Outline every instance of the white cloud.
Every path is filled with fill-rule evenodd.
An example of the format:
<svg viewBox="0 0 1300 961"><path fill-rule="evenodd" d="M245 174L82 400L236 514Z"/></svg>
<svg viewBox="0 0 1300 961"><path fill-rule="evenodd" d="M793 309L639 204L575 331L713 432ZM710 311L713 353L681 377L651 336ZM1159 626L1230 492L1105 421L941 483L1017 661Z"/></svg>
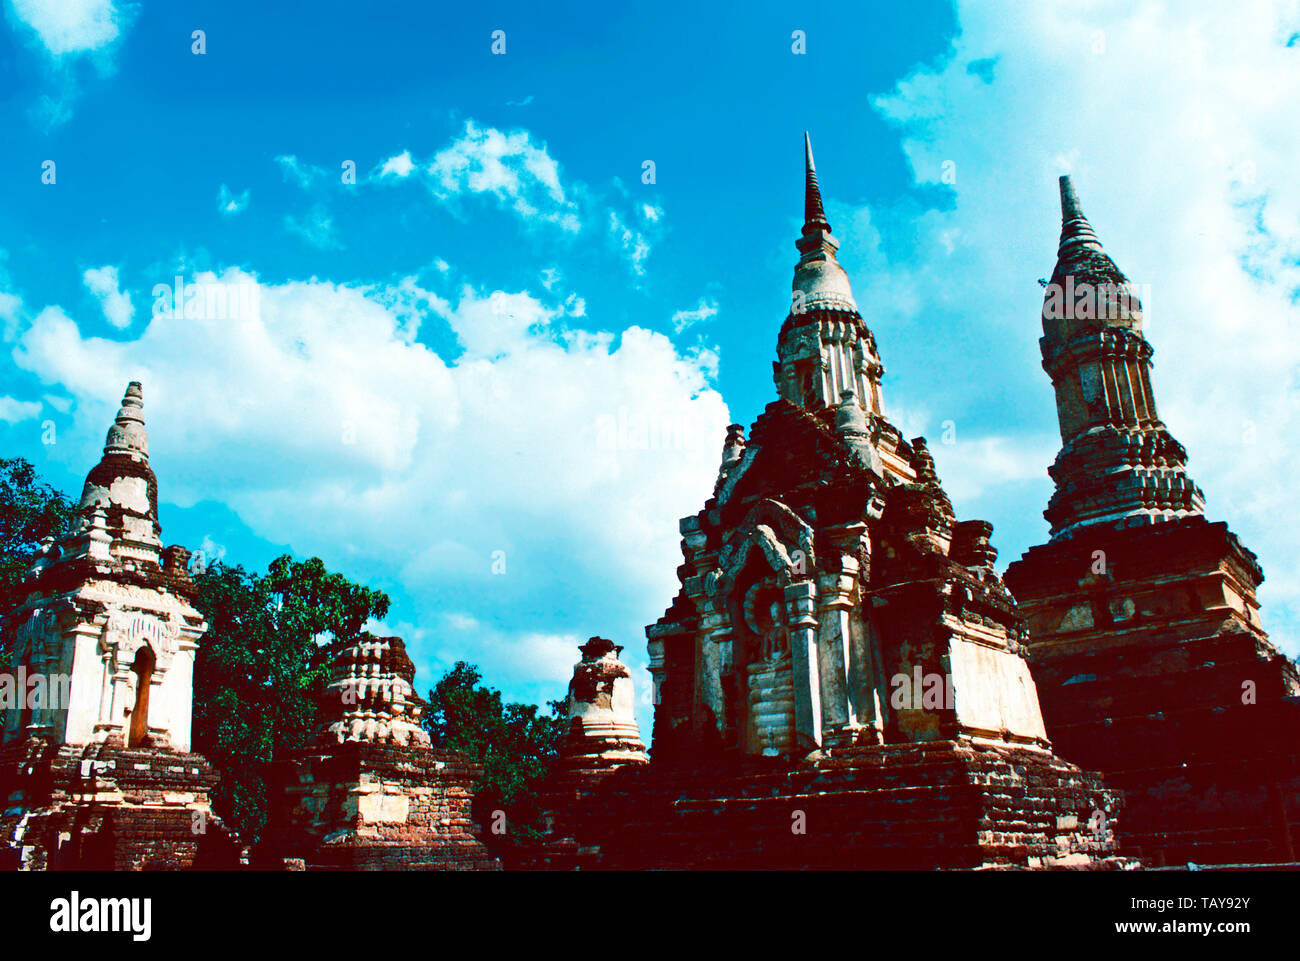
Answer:
<svg viewBox="0 0 1300 961"><path fill-rule="evenodd" d="M729 413L710 381L717 357L706 351L679 351L665 336L632 326L618 333L568 329L570 309L529 294L462 286L448 299L409 284L399 293L312 281L260 286L258 314L233 320L154 316L135 340L123 342L88 336L58 307L42 311L18 340L15 363L75 397L75 442L59 444L59 456L90 464L127 381L141 379L162 499L187 506L208 498L224 502L261 536L350 572L380 569L409 595L419 626L436 628L451 596L458 614L494 626L493 630L430 630L422 653L428 670L432 646L447 663L460 657L499 669L491 683L548 685L552 697L563 692L581 635L619 636L638 657L640 627L658 617L674 592L679 549L676 521L697 507L712 485ZM423 309L423 322L448 324L466 351L453 365L413 337L409 311ZM219 277L200 273L193 282L235 285L253 278L231 269ZM514 627L501 623L502 606L521 612ZM505 573L493 574L495 552L501 550Z"/></svg>
<svg viewBox="0 0 1300 961"><path fill-rule="evenodd" d="M697 307L693 309L676 311L673 315L672 320L674 331L678 333L695 324L709 319L716 315L719 309L717 303L711 299L701 298Z"/></svg>
<svg viewBox="0 0 1300 961"><path fill-rule="evenodd" d="M29 116L47 131L64 123L72 116L73 106L80 94L82 81L74 67L83 60L88 60L95 73L104 77L114 72L116 51L120 37L126 33L136 9L131 6L119 6L112 0L6 0L5 9L18 34L40 53L44 68L46 88L29 107Z"/></svg>
<svg viewBox="0 0 1300 961"><path fill-rule="evenodd" d="M525 220L551 223L568 232L580 231L581 223L577 205L566 193L560 181L559 167L543 143L537 143L526 129L504 132L494 128L481 128L472 121L467 121L462 136L448 147L437 153L425 167L428 185L435 195L443 200L463 194L490 194L504 207L512 210Z"/></svg>
<svg viewBox="0 0 1300 961"><path fill-rule="evenodd" d="M952 444L943 441L945 425L941 424L927 445L935 461L937 471L949 496L955 501L974 501L988 491L1011 483L1040 478L1059 448L1059 437L1044 435L1028 436L986 436L969 439L959 436L952 424ZM1027 505L1030 511L1034 511L1034 505Z"/></svg>
<svg viewBox="0 0 1300 961"><path fill-rule="evenodd" d="M80 54L102 49L114 43L122 32L122 15L112 0L8 0L10 14L31 30L50 55L59 57L70 54Z"/></svg>
<svg viewBox="0 0 1300 961"><path fill-rule="evenodd" d="M226 546L216 541L209 535L205 535L195 552L192 561L200 569L219 563L224 562L227 551Z"/></svg>
<svg viewBox="0 0 1300 961"><path fill-rule="evenodd" d="M237 195L232 192L225 183L220 185L218 199L218 209L223 216L233 216L247 209L250 199L250 191L246 189L241 193Z"/></svg>
<svg viewBox="0 0 1300 961"><path fill-rule="evenodd" d="M1151 285L1145 330L1156 351L1155 387L1163 418L1189 451L1191 473L1205 489L1211 518L1228 520L1270 573L1262 594L1273 624L1300 626L1300 529L1276 522L1294 511L1293 478L1300 469L1299 339L1295 327L1300 291L1300 181L1293 174L1300 138L1294 110L1300 60L1287 42L1300 28L1300 7L1253 3L1039 4L964 2L957 4L961 31L947 62L918 69L876 106L903 131L905 153L919 182L952 191L952 202L931 210L908 204L860 213L857 223L870 228L859 300L891 319L893 337L941 323L931 360L938 405L965 426L984 409L1016 410L1035 431L1049 424L1055 409L1036 354L1042 291L1034 281L1052 270L1059 226L1055 176L1070 171L1085 210L1108 250L1134 283ZM990 409L982 401L995 390L1003 402ZM887 251L879 238L899 238Z"/></svg>
<svg viewBox="0 0 1300 961"><path fill-rule="evenodd" d="M642 277L645 273L645 262L651 250L651 245L644 233L629 226L616 211L612 210L609 213L609 230L616 243L625 254L635 273Z"/></svg>
<svg viewBox="0 0 1300 961"><path fill-rule="evenodd" d="M381 166L378 176L382 177L391 175L400 178L404 178L410 175L415 167L408 149L400 154L389 159Z"/></svg>
<svg viewBox="0 0 1300 961"><path fill-rule="evenodd" d="M41 410L41 404L37 402L30 402L20 401L8 395L2 395L0 399L0 421L12 424L38 416Z"/></svg>
<svg viewBox="0 0 1300 961"><path fill-rule="evenodd" d="M131 323L134 311L129 294L119 289L118 269L110 265L95 269L87 269L83 275L83 283L100 302L105 317L116 328L123 329Z"/></svg>
<svg viewBox="0 0 1300 961"><path fill-rule="evenodd" d="M372 183L420 182L438 202L457 212L469 197L485 198L518 217L526 227L547 230L547 238L579 235L590 223L607 231L606 241L640 277L645 274L645 262L661 229L665 211L657 204L628 202L626 213L611 207L606 199L583 182L563 180L560 165L545 145L526 129L504 131L467 120L459 137L426 161L417 160L408 149L382 162L367 179ZM294 158L278 158L290 176L299 177L301 166ZM615 185L623 199L629 198L626 189L615 179Z"/></svg>

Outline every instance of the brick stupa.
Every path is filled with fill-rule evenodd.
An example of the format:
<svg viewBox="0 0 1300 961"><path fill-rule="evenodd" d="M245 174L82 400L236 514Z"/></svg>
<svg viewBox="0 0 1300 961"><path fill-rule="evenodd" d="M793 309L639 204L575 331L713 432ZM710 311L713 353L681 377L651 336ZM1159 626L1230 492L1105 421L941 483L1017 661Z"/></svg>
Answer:
<svg viewBox="0 0 1300 961"><path fill-rule="evenodd" d="M1151 378L1152 349L1142 332L1142 304L1084 216L1068 176L1060 184L1063 223L1057 262L1044 299L1042 361L1055 389L1062 447L1049 471L1056 485L1046 512L1051 538L1011 565L1005 576L1031 626L1032 665L1050 738L1064 757L1099 770L1128 796L1120 837L1126 849L1154 863L1294 862L1294 834L1300 810L1300 671L1267 639L1255 593L1264 576L1255 557L1224 524L1206 519L1202 492L1187 473L1185 450L1158 416Z"/></svg>
<svg viewBox="0 0 1300 961"><path fill-rule="evenodd" d="M272 804L265 840L256 853L258 866L303 870L338 869L369 870L500 870L500 862L477 837L471 811L474 783L481 771L458 753L433 749L420 721L426 705L414 690L415 669L401 638L363 635L337 655L321 704L321 722L310 746L277 760L271 786Z"/></svg>
<svg viewBox="0 0 1300 961"><path fill-rule="evenodd" d="M623 648L604 638L592 637L579 649L582 656L575 666L566 701L567 728L554 759L540 804L544 812L542 837L535 843L518 846L513 867L561 869L598 867L601 860L599 847L578 841L618 828L609 821L620 813L603 805L599 789L607 777L620 768L644 766L649 761L635 717L635 694L631 673L620 657Z"/></svg>
<svg viewBox="0 0 1300 961"><path fill-rule="evenodd" d="M586 806L602 815L580 823L577 840L596 866L628 868L868 868L1095 867L1117 863L1108 825L1118 821L1120 801L1098 778L1052 753L1025 655L1025 622L995 570L988 523L956 520L923 439L907 442L882 412L880 355L857 306L825 214L810 147L806 142L805 215L789 313L779 333L774 377L779 398L760 415L747 436L738 424L728 430L715 491L702 510L682 520L681 590L663 618L647 629L655 708L651 764L623 766L605 776Z"/></svg>
<svg viewBox="0 0 1300 961"><path fill-rule="evenodd" d="M163 548L157 509L157 480L151 467L140 383L131 382L106 440L102 458L86 480L71 534L45 543L20 591L24 600L4 617L0 672L42 681L47 690L6 713L0 759L0 861L24 869L86 868L118 870L234 866L237 855L229 833L210 809L209 793L218 776L203 757L191 751L192 680L196 650L208 626L191 602L195 588L187 571L188 552L182 547Z"/></svg>

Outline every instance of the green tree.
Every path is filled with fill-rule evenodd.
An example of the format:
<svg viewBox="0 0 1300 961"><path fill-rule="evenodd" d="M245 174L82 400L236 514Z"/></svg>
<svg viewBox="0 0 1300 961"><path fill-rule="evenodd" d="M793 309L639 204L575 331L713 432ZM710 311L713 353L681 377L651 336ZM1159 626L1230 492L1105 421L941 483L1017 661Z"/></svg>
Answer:
<svg viewBox="0 0 1300 961"><path fill-rule="evenodd" d="M21 458L0 458L0 614L9 611L18 603L17 587L30 567L42 539L52 536L56 537L66 532L75 513L75 504L66 496L41 480L32 464Z"/></svg>
<svg viewBox="0 0 1300 961"><path fill-rule="evenodd" d="M504 810L509 828L504 838L487 837L500 843L537 837L539 829L539 791L565 730L563 701L549 702L550 715L540 715L538 706L504 702L501 692L481 684L482 677L478 668L460 660L438 682L429 695L429 707L423 720L434 746L461 752L483 767L483 774L475 789L475 820L490 827L493 810Z"/></svg>
<svg viewBox="0 0 1300 961"><path fill-rule="evenodd" d="M247 842L259 839L267 817L267 765L282 752L305 746L316 723L317 707L333 656L359 636L367 619L386 616L390 599L382 592L354 584L342 575L330 573L318 557L299 562L287 555L273 560L264 576L218 563L196 574L196 604L210 626L200 646L194 677L194 743L224 774L215 791L214 807Z"/></svg>

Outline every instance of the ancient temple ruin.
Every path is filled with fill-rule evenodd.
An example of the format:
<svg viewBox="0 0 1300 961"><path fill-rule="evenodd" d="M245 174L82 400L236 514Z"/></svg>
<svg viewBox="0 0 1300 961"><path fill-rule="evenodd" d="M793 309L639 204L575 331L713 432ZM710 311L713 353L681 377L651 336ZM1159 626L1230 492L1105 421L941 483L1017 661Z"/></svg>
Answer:
<svg viewBox="0 0 1300 961"><path fill-rule="evenodd" d="M264 842L254 854L259 867L296 870L342 869L365 870L500 870L500 862L477 837L472 815L473 787L481 770L457 753L433 749L420 721L426 705L414 690L415 669L401 638L364 635L338 653L320 704L320 722L311 745L276 760L271 778L272 805Z"/></svg>
<svg viewBox="0 0 1300 961"><path fill-rule="evenodd" d="M746 434L737 424L729 428L714 494L698 513L682 519L681 590L663 618L648 629L656 724L650 765L625 765L607 776L588 805L609 813L577 838L608 867L881 867L1098 866L1114 851L1108 826L1120 819L1119 799L1095 777L1052 753L1025 655L1025 622L995 570L988 523L956 520L923 439L905 440L882 411L880 357L836 254L838 246L824 212L810 145L806 142L805 216L788 315L779 331L774 377L778 395Z"/></svg>
<svg viewBox="0 0 1300 961"><path fill-rule="evenodd" d="M0 760L0 862L23 868L87 867L129 869L233 865L235 853L223 824L210 810L209 793L218 776L202 757L191 752L192 683L195 655L207 625L191 603L193 591L184 547L163 547L157 513L157 482L150 465L140 383L130 383L97 465L87 476L72 533L45 542L21 588L23 601L3 618L0 669L12 676L43 679L43 692L5 713Z"/></svg>
<svg viewBox="0 0 1300 961"><path fill-rule="evenodd" d="M617 831L621 810L606 805L600 789L607 777L620 768L645 766L649 760L635 717L635 694L631 673L620 657L623 648L604 638L594 637L580 647L581 659L576 663L565 703L568 726L554 760L541 801L544 823L541 837L536 843L523 845L512 867L556 869L588 868L601 866L601 848L591 842L592 837Z"/></svg>
<svg viewBox="0 0 1300 961"><path fill-rule="evenodd" d="M1294 862L1294 830L1300 815L1300 764L1296 745L1300 727L1300 670L1266 638L1255 592L1264 577L1255 557L1224 524L1204 517L1204 496L1186 472L1186 452L1158 416L1150 375L1153 351L1142 331L1142 308L1134 288L1103 248L1080 206L1068 176L1060 178L1062 229L1057 261L1043 301L1041 355L1055 390L1062 447L1049 471L1056 485L1045 514L1051 528L1049 543L1031 548L1005 575L1029 623L1033 670L1050 738L1064 757L1104 772L1108 783L1124 790L1127 800L1120 835L1126 851L1155 863Z"/></svg>
<svg viewBox="0 0 1300 961"><path fill-rule="evenodd" d="M1051 534L998 577L988 522L957 519L923 438L905 439L884 412L880 355L841 265L805 139L805 211L787 316L778 331L773 375L777 396L750 427L728 427L712 497L681 523L680 587L663 617L646 629L655 713L651 753L635 721L634 681L615 642L595 636L580 648L566 702L567 729L543 792L541 836L505 846L512 868L1104 868L1151 864L1295 862L1294 827L1300 796L1300 670L1270 642L1259 620L1259 563L1223 523L1210 522L1183 448L1158 416L1140 300L1085 218L1068 177L1061 179L1062 236L1042 312L1042 362L1054 386L1063 447L1049 470L1056 487L1045 512ZM190 747L194 660L205 632L183 548L163 546L139 383L131 383L83 491L72 532L42 544L14 610L0 618L0 678L20 678L21 702L4 714L0 751L0 869L236 867L242 854L209 804L217 773ZM337 652L310 744L274 762L269 823L251 863L271 869L500 869L472 807L480 769L458 754L432 748L403 640L361 635Z"/></svg>

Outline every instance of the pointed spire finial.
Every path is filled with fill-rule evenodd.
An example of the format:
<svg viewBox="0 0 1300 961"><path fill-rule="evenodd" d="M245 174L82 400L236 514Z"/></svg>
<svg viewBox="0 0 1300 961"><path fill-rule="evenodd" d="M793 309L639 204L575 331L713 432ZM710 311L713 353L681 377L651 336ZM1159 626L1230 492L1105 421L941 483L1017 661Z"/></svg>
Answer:
<svg viewBox="0 0 1300 961"><path fill-rule="evenodd" d="M814 224L825 225L827 230L830 229L826 219L815 168L809 133L805 130L805 154L806 176L805 211L805 226Z"/></svg>
<svg viewBox="0 0 1300 961"><path fill-rule="evenodd" d="M1083 214L1069 175L1061 175L1059 181L1063 223L1073 219L1083 219Z"/></svg>
<svg viewBox="0 0 1300 961"><path fill-rule="evenodd" d="M109 429L106 439L104 453L124 453L148 456L148 437L143 417L142 384L137 381L131 381L128 385L114 423Z"/></svg>
<svg viewBox="0 0 1300 961"><path fill-rule="evenodd" d="M847 276L834 257L839 244L831 234L831 228L826 219L814 164L809 134L805 130L805 158L806 172L805 195L805 222L796 246L801 256L794 275L793 289L798 297L799 312L816 307L853 311L857 310Z"/></svg>
<svg viewBox="0 0 1300 961"><path fill-rule="evenodd" d="M1078 248L1088 248L1101 251L1103 248L1093 228L1083 213L1070 177L1062 174L1059 179L1062 220L1062 228L1058 252L1058 256Z"/></svg>

